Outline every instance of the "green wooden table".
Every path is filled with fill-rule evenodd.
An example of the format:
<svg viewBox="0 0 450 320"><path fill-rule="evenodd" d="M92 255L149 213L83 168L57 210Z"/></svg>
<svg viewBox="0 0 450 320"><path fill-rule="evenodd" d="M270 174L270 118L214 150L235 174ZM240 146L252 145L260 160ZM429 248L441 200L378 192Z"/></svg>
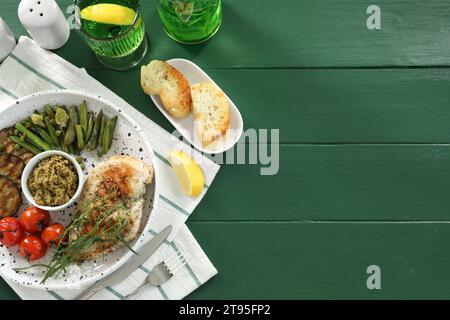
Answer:
<svg viewBox="0 0 450 320"><path fill-rule="evenodd" d="M443 0L428 1L294 0L223 0L224 21L217 35L207 43L191 46L175 43L164 34L153 1L145 1L143 10L151 47L145 61L178 57L190 59L202 66L235 102L243 115L246 128L280 129L280 172L273 176L260 176L260 165L224 165L206 196L187 224L220 273L188 298L195 299L252 298L256 299L353 298L375 299L386 298L450 298L450 2ZM76 33L72 33L70 42L56 53L80 67L86 67L89 73L168 131L174 129L139 88L139 68L124 72L110 71L101 66ZM25 33L17 17L17 0L1 0L0 13L17 36ZM375 3L381 8L381 29L369 30L366 25L367 7ZM381 290L369 290L366 285L368 265L378 265L381 269ZM14 292L4 283L0 281L0 299L16 299ZM64 9L70 1L64 0L59 2Z"/></svg>

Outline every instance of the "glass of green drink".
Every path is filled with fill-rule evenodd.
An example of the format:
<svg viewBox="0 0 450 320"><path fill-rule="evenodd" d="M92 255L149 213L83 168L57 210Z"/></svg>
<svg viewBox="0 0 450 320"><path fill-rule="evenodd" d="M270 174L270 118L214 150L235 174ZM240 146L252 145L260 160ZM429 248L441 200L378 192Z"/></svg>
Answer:
<svg viewBox="0 0 450 320"><path fill-rule="evenodd" d="M215 34L219 28L222 20L221 0L157 0L159 15L166 32L170 37L179 42L189 44L202 42L207 40Z"/></svg>
<svg viewBox="0 0 450 320"><path fill-rule="evenodd" d="M141 7L140 0L75 0L75 19L79 27L84 39L97 56L100 62L111 69L122 70L127 70L138 64L146 54L148 46L144 23L141 13Z"/></svg>

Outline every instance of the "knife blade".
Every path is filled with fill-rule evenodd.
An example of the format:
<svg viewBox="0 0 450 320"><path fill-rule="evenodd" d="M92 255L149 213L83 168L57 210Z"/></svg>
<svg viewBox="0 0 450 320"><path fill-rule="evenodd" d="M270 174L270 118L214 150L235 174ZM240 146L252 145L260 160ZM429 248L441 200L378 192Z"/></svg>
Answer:
<svg viewBox="0 0 450 320"><path fill-rule="evenodd" d="M149 242L145 244L137 251L138 255L134 255L126 262L119 268L110 274L103 278L99 280L78 296L73 299L75 300L87 300L98 292L103 289L110 284L122 279L122 280L129 276L133 272L153 254L167 238L172 230L172 225L169 225L163 230L152 238Z"/></svg>

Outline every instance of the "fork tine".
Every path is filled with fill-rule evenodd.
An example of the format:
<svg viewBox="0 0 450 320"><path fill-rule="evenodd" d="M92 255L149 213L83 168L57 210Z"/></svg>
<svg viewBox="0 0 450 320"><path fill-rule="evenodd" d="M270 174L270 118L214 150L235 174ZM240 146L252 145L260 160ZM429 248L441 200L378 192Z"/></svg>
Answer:
<svg viewBox="0 0 450 320"><path fill-rule="evenodd" d="M181 260L183 261L179 261L179 263L178 263L170 269L172 274L174 274L178 272L178 271L186 265L187 261L188 260Z"/></svg>
<svg viewBox="0 0 450 320"><path fill-rule="evenodd" d="M168 265L176 261L181 257L179 256L183 257L182 256L181 252L177 249L173 254L166 259L164 260L166 264L167 265Z"/></svg>
<svg viewBox="0 0 450 320"><path fill-rule="evenodd" d="M174 274L178 272L180 270L187 264L189 260L187 259L185 259L185 260L173 269L172 274Z"/></svg>
<svg viewBox="0 0 450 320"><path fill-rule="evenodd" d="M189 255L185 255L181 257L183 258L181 259L173 265L169 267L168 268L172 274L174 274L176 273L186 265L192 257L192 256L188 254Z"/></svg>
<svg viewBox="0 0 450 320"><path fill-rule="evenodd" d="M181 258L177 261L176 261L169 265L170 264L166 264L169 270L173 270L180 264L184 263L187 260L183 257L179 257Z"/></svg>

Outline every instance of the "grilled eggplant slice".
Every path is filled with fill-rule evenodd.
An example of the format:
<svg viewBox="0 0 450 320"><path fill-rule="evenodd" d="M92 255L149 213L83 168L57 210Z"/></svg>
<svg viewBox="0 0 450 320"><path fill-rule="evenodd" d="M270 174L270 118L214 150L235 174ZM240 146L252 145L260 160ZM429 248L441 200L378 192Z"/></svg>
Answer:
<svg viewBox="0 0 450 320"><path fill-rule="evenodd" d="M15 150L14 147L14 143L8 139L12 132L12 128L5 128L1 130L0 131L0 143L2 146L2 151L6 153L11 153Z"/></svg>
<svg viewBox="0 0 450 320"><path fill-rule="evenodd" d="M0 218L1 218L13 215L16 213L20 206L22 201L21 197L21 193L19 189L15 183L11 179L4 175L0 175Z"/></svg>
<svg viewBox="0 0 450 320"><path fill-rule="evenodd" d="M27 150L23 148L21 148L21 149L17 151L15 150L12 154L22 159L22 162L23 160L25 164L34 157L34 154Z"/></svg>
<svg viewBox="0 0 450 320"><path fill-rule="evenodd" d="M0 153L0 174L6 176L12 180L20 189L22 172L25 166L24 161L19 157L12 154Z"/></svg>

